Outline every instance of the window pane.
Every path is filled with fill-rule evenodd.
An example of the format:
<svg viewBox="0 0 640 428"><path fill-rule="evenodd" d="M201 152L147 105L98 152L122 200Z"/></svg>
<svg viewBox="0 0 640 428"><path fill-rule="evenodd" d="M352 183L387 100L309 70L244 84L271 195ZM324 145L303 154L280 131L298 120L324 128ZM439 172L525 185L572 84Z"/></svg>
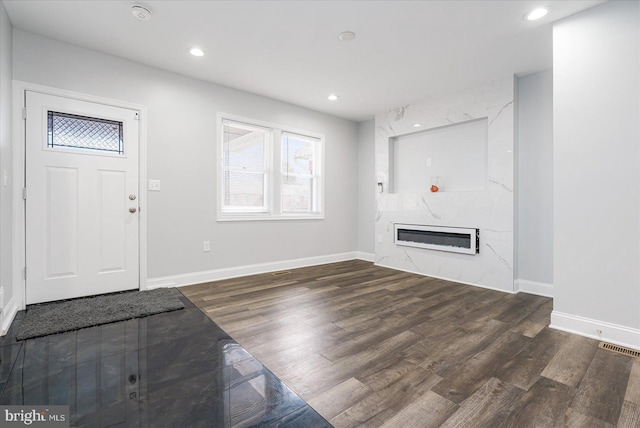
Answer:
<svg viewBox="0 0 640 428"><path fill-rule="evenodd" d="M248 127L238 124L226 122L223 128L223 134L224 165L230 169L241 169L255 171L263 171L265 163L265 146L267 139L267 131Z"/></svg>
<svg viewBox="0 0 640 428"><path fill-rule="evenodd" d="M281 204L283 213L307 213L315 211L317 206L316 193L313 189L315 170L318 166L319 140L314 138L283 132L281 148L282 172L281 183Z"/></svg>
<svg viewBox="0 0 640 428"><path fill-rule="evenodd" d="M123 123L116 121L57 112L48 111L48 147L57 148L85 149L110 152L121 154L123 153Z"/></svg>
<svg viewBox="0 0 640 428"><path fill-rule="evenodd" d="M309 212L313 211L313 179L294 176L288 176L283 178L282 189L282 212Z"/></svg>
<svg viewBox="0 0 640 428"><path fill-rule="evenodd" d="M282 139L282 172L285 174L296 174L313 175L314 171L314 159L316 151L316 147L318 140L307 137L297 136L293 134L283 134Z"/></svg>
<svg viewBox="0 0 640 428"><path fill-rule="evenodd" d="M225 171L223 187L224 189L224 205L228 207L261 207L265 206L264 195L264 174L249 173Z"/></svg>

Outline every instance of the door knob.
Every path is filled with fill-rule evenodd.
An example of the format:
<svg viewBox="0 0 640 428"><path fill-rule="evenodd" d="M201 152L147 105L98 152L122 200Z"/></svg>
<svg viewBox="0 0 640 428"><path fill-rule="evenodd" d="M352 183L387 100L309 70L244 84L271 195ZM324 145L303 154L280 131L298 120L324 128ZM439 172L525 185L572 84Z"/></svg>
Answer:
<svg viewBox="0 0 640 428"><path fill-rule="evenodd" d="M136 195L132 194L130 194L129 197L129 199L133 201L134 200L136 199Z"/></svg>
<svg viewBox="0 0 640 428"><path fill-rule="evenodd" d="M132 208L129 208L129 212L132 213L134 213L138 210L134 207L130 207Z"/></svg>

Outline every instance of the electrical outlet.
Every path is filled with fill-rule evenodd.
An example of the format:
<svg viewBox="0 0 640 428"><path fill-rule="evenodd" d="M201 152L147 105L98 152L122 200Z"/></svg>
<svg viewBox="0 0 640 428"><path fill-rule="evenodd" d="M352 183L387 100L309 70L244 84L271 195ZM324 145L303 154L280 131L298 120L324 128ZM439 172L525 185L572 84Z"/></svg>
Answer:
<svg viewBox="0 0 640 428"><path fill-rule="evenodd" d="M209 252L210 250L210 241L203 241L203 251L205 252Z"/></svg>

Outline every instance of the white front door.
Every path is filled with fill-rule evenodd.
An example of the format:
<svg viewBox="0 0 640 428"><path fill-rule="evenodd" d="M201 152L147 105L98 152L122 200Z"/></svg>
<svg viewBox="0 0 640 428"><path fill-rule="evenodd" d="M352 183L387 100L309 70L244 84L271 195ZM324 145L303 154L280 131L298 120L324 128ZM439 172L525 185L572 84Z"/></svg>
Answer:
<svg viewBox="0 0 640 428"><path fill-rule="evenodd" d="M138 111L27 91L26 98L26 303L30 304L139 288L138 181Z"/></svg>

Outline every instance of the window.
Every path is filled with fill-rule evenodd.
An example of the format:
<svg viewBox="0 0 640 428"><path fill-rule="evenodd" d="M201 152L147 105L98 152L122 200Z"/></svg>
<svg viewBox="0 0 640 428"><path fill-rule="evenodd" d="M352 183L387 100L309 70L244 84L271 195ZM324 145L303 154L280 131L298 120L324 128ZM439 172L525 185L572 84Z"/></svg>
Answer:
<svg viewBox="0 0 640 428"><path fill-rule="evenodd" d="M48 111L48 148L77 149L123 154L123 122L77 115L52 111Z"/></svg>
<svg viewBox="0 0 640 428"><path fill-rule="evenodd" d="M314 164L319 157L320 139L288 133L282 133L281 144L281 178L282 182L281 191L282 213L303 213L314 212L318 210L317 204L318 178L315 174Z"/></svg>
<svg viewBox="0 0 640 428"><path fill-rule="evenodd" d="M218 220L299 219L322 218L323 186L322 161L324 136L228 115L219 115L219 123L221 131L218 155L220 159Z"/></svg>
<svg viewBox="0 0 640 428"><path fill-rule="evenodd" d="M256 127L240 123L224 120L222 126L223 130L222 173L223 200L222 207L223 212L268 212L267 197L268 167L268 144L270 137L270 132L266 129Z"/></svg>

